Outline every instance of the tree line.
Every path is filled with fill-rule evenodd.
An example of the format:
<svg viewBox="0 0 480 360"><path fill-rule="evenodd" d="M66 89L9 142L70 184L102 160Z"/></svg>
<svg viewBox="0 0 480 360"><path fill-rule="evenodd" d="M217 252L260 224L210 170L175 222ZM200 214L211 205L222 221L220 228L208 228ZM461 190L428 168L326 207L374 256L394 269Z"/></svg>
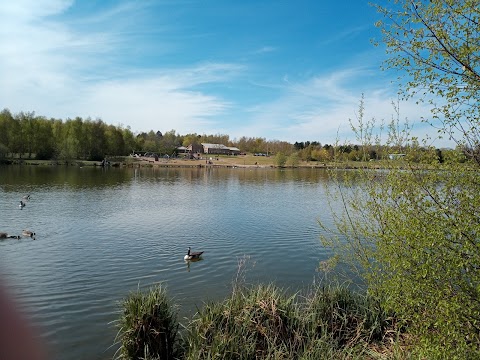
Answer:
<svg viewBox="0 0 480 360"><path fill-rule="evenodd" d="M155 153L159 155L176 155L179 147L199 143L217 143L239 148L243 153L258 153L289 158L294 162L301 161L317 161L321 162L338 161L364 161L384 159L392 152L409 153L412 161L421 162L426 158L423 154L431 154L430 150L413 143L409 146L397 147L388 146L371 148L364 145L344 144L322 144L317 141L296 142L292 144L286 141L270 140L259 137L242 137L238 139L230 139L229 135L223 134L210 135L193 133L184 135L177 134L174 129L166 132L156 131L134 133L129 126L107 124L100 119L83 118L79 117L63 120L39 116L32 112L21 112L13 114L7 109L0 111L0 157L6 158L19 157L35 158L41 160L60 160L75 159L99 161L107 157L124 156L134 153ZM435 149L436 161L442 162L446 159L462 160L458 156L458 151L454 151Z"/></svg>
<svg viewBox="0 0 480 360"><path fill-rule="evenodd" d="M164 133L157 131L134 133L129 126L117 126L107 124L100 119L83 118L79 117L64 120L39 116L32 112L21 112L13 114L7 109L0 111L0 157L12 157L19 156L43 160L58 159L78 159L99 161L107 156L124 156L134 153L153 152L161 155L165 154L174 155L178 147L198 143L218 143L238 147L242 152L263 153L273 153L278 152L291 153L294 149L290 143L282 141L268 141L264 138L248 137L242 137L237 140L231 140L229 136L224 134L210 135L200 135L195 133L184 135L177 134L175 130L171 130Z"/></svg>

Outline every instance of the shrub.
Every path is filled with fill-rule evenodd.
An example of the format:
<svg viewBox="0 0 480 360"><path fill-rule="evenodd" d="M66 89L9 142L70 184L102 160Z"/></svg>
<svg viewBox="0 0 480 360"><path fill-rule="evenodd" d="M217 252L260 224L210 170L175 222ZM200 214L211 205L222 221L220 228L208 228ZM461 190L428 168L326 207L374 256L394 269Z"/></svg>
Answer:
<svg viewBox="0 0 480 360"><path fill-rule="evenodd" d="M220 303L206 304L193 319L189 326L188 349L187 359L209 359L213 358L224 359L248 359L259 358L292 359L300 347L302 341L294 297L287 297L277 288L272 285L234 291L231 297Z"/></svg>
<svg viewBox="0 0 480 360"><path fill-rule="evenodd" d="M392 320L394 317L387 313L381 306L381 302L369 296L356 293L345 287L316 287L313 292L306 300L305 318L304 322L307 328L308 337L312 339L330 339L329 343L337 349L354 346L359 343L365 344L375 341L382 341L389 330L393 330L394 324Z"/></svg>
<svg viewBox="0 0 480 360"><path fill-rule="evenodd" d="M180 349L178 341L178 331L177 312L167 296L165 288L160 285L150 288L147 292L143 293L138 290L130 294L122 303L122 313L117 325L119 329L116 340L122 344L117 353L116 359L175 359Z"/></svg>

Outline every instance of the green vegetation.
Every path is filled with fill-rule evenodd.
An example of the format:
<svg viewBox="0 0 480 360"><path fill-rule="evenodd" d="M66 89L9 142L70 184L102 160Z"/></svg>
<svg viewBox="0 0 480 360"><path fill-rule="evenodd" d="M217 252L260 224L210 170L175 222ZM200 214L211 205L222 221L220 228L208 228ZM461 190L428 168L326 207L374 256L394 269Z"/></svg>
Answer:
<svg viewBox="0 0 480 360"><path fill-rule="evenodd" d="M133 133L129 127L108 125L101 120L82 119L78 117L64 121L57 119L48 119L42 116L36 116L34 112L13 114L5 108L0 114L0 161L22 159L73 161L102 161L106 156L110 160L115 157L124 157L134 153L152 153L171 156L176 154L178 146L202 143L218 143L239 148L242 153L265 154L270 156L259 156L255 162L262 163L264 158L279 156L282 161L275 161L275 165L295 167L303 163L311 163L354 162L387 159L390 153L404 151L402 147L391 148L387 146L379 147L375 150L366 151L363 145L323 145L318 142L297 142L293 145L283 141L243 137L231 140L228 135L199 135L195 134L179 135L173 130L165 132L156 131ZM437 149L437 157L452 157L452 150ZM470 151L467 146L461 150ZM419 147L420 152L425 149Z"/></svg>
<svg viewBox="0 0 480 360"><path fill-rule="evenodd" d="M296 166L298 160L338 163L348 161L365 163L381 160L383 171L358 168L354 171L331 171L339 186L329 195L342 199L344 206L343 212L335 213L335 226L330 235L323 238L324 244L330 247L363 278L367 286L367 295L363 297L341 288L316 289L302 301L272 286L237 289L225 301L205 305L186 326L184 343L180 344L175 313L162 288L153 289L148 295L136 294L126 300L120 326L120 358L254 359L326 359L365 358L480 359L480 126L480 8L476 0L389 0L386 6L376 6L384 20L378 22L389 56L384 69L394 69L405 77L399 79L402 98L432 107L432 118L424 120L439 129L439 135L453 139L458 147L454 150L439 150L411 136L408 124L400 125L400 108L394 107L395 118L387 125L388 137L385 141L379 138L374 120L365 120L363 97L360 102L357 123L350 123L357 137L357 144L330 145L311 142L291 144L259 138L243 138L232 141L225 135L212 136L192 134L181 136L172 131L165 134L151 132L134 135L130 130L106 125L100 120L47 120L32 113L12 115L7 109L0 113L0 156L23 154L45 158L63 158L98 159L106 155L124 155L133 150L171 153L177 145L199 142L219 142L236 147L245 152L274 154L276 166ZM401 158L389 159L389 154L396 154Z"/></svg>
<svg viewBox="0 0 480 360"><path fill-rule="evenodd" d="M176 342L180 337L171 304L166 298L165 288L155 287L144 294L136 293L124 302L122 316L119 322L121 345L119 358L126 359L293 359L308 359L381 358L383 353L394 354L403 353L403 349L391 347L391 336L398 334L394 318L388 315L374 298L362 296L342 287L314 287L307 297L292 296L272 285L235 288L230 296L223 301L205 304L186 325L183 333L184 343ZM157 341L162 336L167 340Z"/></svg>
<svg viewBox="0 0 480 360"><path fill-rule="evenodd" d="M151 288L148 292L143 293L138 291L131 294L122 302L122 313L117 324L119 329L116 341L122 344L116 354L116 359L176 359L180 350L180 344L178 340L178 330L177 313L174 306L169 298L167 297L165 288L159 285Z"/></svg>
<svg viewBox="0 0 480 360"><path fill-rule="evenodd" d="M283 152L280 152L275 155L275 157L274 162L276 166L281 167L285 166L287 159L287 158Z"/></svg>
<svg viewBox="0 0 480 360"><path fill-rule="evenodd" d="M401 70L406 78L402 92L405 98L431 104L433 119L427 120L440 129L439 133L451 137L459 144L455 152L443 154L410 136L409 125L399 126L399 109L395 108L397 116L388 126L389 132L386 144L375 137L378 132L373 121L365 121L363 114L363 98L360 103L358 123L351 123L362 149L380 152L383 147L398 148L405 155L402 161L384 161L385 171L375 172L360 169L352 172L336 173L338 188L331 196L337 196L345 203L344 211L336 214L336 225L330 236L324 238L324 243L336 249L337 254L352 265L365 280L369 293L383 299L382 304L387 311L395 313L401 323L405 325L411 340L411 353L414 358L439 359L480 359L480 225L478 209L480 205L480 156L480 134L477 129L480 116L480 41L478 27L480 12L477 1L462 1L436 0L432 1L391 1L388 7L377 7L384 16L384 21L379 22L390 57L385 67Z"/></svg>

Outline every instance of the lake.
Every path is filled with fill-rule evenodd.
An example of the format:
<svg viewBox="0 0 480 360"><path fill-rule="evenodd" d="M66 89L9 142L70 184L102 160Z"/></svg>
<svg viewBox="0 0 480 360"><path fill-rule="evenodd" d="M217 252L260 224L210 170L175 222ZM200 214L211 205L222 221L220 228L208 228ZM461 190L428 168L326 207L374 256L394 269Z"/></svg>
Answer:
<svg viewBox="0 0 480 360"><path fill-rule="evenodd" d="M204 302L222 299L230 293L234 279L239 277L248 283L273 282L292 291L307 289L320 274L316 271L319 262L331 256L320 244L321 229L316 221L331 222L325 191L329 181L326 171L318 169L204 168L125 168L6 166L0 168L0 231L19 235L24 228L36 232L36 240L28 239L0 241L0 275L32 321L38 327L54 359L110 359L118 346L112 346L116 332L113 321L118 318L119 301L138 288L145 289L155 283L164 282L171 296L180 307L180 322L191 316ZM188 246L205 252L202 261L186 263L183 258ZM24 209L18 208L19 200L26 194L32 194ZM242 261L246 263L239 273L239 265Z"/></svg>

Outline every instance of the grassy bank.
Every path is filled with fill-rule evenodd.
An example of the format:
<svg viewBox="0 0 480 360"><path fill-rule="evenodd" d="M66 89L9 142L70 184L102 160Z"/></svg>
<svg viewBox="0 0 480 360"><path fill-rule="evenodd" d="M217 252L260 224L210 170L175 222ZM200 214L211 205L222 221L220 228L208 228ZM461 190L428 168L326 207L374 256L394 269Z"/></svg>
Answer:
<svg viewBox="0 0 480 360"><path fill-rule="evenodd" d="M161 158L156 161L152 158L135 158L130 156L114 157L108 158L109 166L120 167L221 167L240 168L244 167L249 168L277 168L274 157L248 155L230 156L223 155L211 156L206 155L201 159L195 159L173 158L167 159ZM101 161L75 160L42 160L23 158L15 158L1 159L0 164L9 165L59 166L102 166ZM295 167L300 168L344 168L348 169L359 168L383 168L382 161L372 162L347 161L341 162L332 162L300 161ZM288 168L292 166L284 166Z"/></svg>
<svg viewBox="0 0 480 360"><path fill-rule="evenodd" d="M164 287L156 286L145 292L131 293L122 304L122 312L117 325L119 330L117 338L119 348L116 359L302 359L359 359L408 358L406 352L398 344L396 323L390 314L385 313L376 299L358 294L342 287L314 287L307 296L291 295L273 285L260 285L251 287L235 288L229 297L221 301L204 304L193 317L182 326L177 322L175 305L169 300Z"/></svg>

